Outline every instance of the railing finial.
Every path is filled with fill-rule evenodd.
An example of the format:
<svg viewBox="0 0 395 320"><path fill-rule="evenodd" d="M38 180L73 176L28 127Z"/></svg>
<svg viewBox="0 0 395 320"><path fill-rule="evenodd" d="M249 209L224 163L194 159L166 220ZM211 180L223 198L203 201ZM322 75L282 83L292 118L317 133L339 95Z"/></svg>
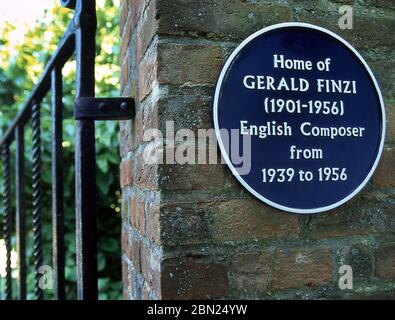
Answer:
<svg viewBox="0 0 395 320"><path fill-rule="evenodd" d="M64 6L71 9L75 9L76 0L60 0L62 6Z"/></svg>

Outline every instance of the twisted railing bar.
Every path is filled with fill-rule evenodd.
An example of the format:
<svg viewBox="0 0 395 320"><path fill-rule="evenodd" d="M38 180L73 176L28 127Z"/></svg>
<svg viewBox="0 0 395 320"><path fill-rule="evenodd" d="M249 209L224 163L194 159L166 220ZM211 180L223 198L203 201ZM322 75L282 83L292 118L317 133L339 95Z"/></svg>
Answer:
<svg viewBox="0 0 395 320"><path fill-rule="evenodd" d="M33 214L33 249L35 273L35 293L37 300L43 299L43 292L41 287L40 289L40 268L42 265L43 260L42 255L42 243L41 239L42 235L41 220L41 185L40 181L41 177L41 152L40 107L39 103L34 103L32 109L32 192L33 204L32 208Z"/></svg>
<svg viewBox="0 0 395 320"><path fill-rule="evenodd" d="M24 201L23 189L24 183L24 127L20 125L16 128L15 135L16 148L15 183L16 213L16 237L17 243L18 265L18 271L19 275L18 284L19 299L26 300L26 231Z"/></svg>
<svg viewBox="0 0 395 320"><path fill-rule="evenodd" d="M3 196L4 218L4 223L3 227L5 243L6 251L6 264L5 295L5 300L12 300L12 295L11 254L11 230L12 226L11 217L11 191L10 168L10 152L9 145L7 144L2 147L3 174Z"/></svg>

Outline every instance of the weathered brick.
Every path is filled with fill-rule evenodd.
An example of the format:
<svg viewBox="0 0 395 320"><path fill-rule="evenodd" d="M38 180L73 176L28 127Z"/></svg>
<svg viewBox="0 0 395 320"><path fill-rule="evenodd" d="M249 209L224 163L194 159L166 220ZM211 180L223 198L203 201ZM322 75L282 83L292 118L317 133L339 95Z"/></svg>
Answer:
<svg viewBox="0 0 395 320"><path fill-rule="evenodd" d="M388 228L388 215L393 207L389 204L376 202L372 199L356 198L350 202L334 210L317 215L313 215L310 220L308 236L314 239L321 239L335 237L343 237L357 235L364 235L371 233L385 232Z"/></svg>
<svg viewBox="0 0 395 320"><path fill-rule="evenodd" d="M384 98L391 99L395 99L395 73L394 75L395 67L395 58L389 58L387 52L382 52L380 56L384 59L377 59L377 55L374 59L368 59L367 61L369 65L373 71L379 85L381 91ZM393 111L388 109L394 109L394 103L390 104L386 104L387 109L387 113ZM393 136L390 137L393 139Z"/></svg>
<svg viewBox="0 0 395 320"><path fill-rule="evenodd" d="M212 36L238 39L243 38L260 29L271 24L288 21L292 20L292 12L286 5L272 4L264 4L257 2L234 0L175 0L173 1L161 0L158 3L158 12L160 17L159 28L160 33L175 35L188 34L193 36L203 34L212 37Z"/></svg>
<svg viewBox="0 0 395 320"><path fill-rule="evenodd" d="M354 2L354 0L331 0L331 2L341 4L353 4ZM302 0L296 0L300 2Z"/></svg>
<svg viewBox="0 0 395 320"><path fill-rule="evenodd" d="M135 184L139 187L146 189L157 189L158 185L158 175L157 173L158 169L158 165L154 163L147 162L145 159L144 149L135 157L136 165L136 170L134 180Z"/></svg>
<svg viewBox="0 0 395 320"><path fill-rule="evenodd" d="M381 245L376 255L376 259L375 272L378 277L384 279L395 279L395 242L390 242Z"/></svg>
<svg viewBox="0 0 395 320"><path fill-rule="evenodd" d="M373 177L374 184L380 187L395 187L395 147L392 148L385 148L383 152L382 157L375 173Z"/></svg>
<svg viewBox="0 0 395 320"><path fill-rule="evenodd" d="M121 0L120 17L120 34L122 35L125 24L129 13L128 1L123 0L122 2Z"/></svg>
<svg viewBox="0 0 395 320"><path fill-rule="evenodd" d="M141 145L145 142L143 140L144 135L143 120L143 110L138 110L136 114L133 122L134 124L134 131L133 133L135 137L136 141L139 145Z"/></svg>
<svg viewBox="0 0 395 320"><path fill-rule="evenodd" d="M147 281L147 285L152 288L159 292L160 292L160 280L161 274L160 263L161 257L156 255L153 249L149 247L144 243L141 247L141 270L143 278Z"/></svg>
<svg viewBox="0 0 395 320"><path fill-rule="evenodd" d="M129 159L122 161L120 167L120 184L122 188L127 186L131 184L133 181L133 160Z"/></svg>
<svg viewBox="0 0 395 320"><path fill-rule="evenodd" d="M124 259L122 259L122 283L124 284L123 287L123 298L124 300L128 300L129 298L128 277L129 273L128 272L128 268L127 261Z"/></svg>
<svg viewBox="0 0 395 320"><path fill-rule="evenodd" d="M157 28L156 9L155 7L156 1L150 1L142 17L142 21L138 30L137 34L136 53L137 63L140 62L152 39L156 32Z"/></svg>
<svg viewBox="0 0 395 320"><path fill-rule="evenodd" d="M123 268L125 268L125 279L123 280L124 286L124 292L123 290L124 295L124 299L129 300L133 299L134 291L134 281L135 279L133 269L131 265L128 261L124 260L123 261Z"/></svg>
<svg viewBox="0 0 395 320"><path fill-rule="evenodd" d="M255 200L249 199L237 199L237 200L189 203L175 203L163 204L161 208L161 218L163 230L163 241L169 244L184 243L182 244L195 243L215 242L232 241L252 241L271 238L282 237L287 238L296 236L299 231L298 216L284 213L271 208Z"/></svg>
<svg viewBox="0 0 395 320"><path fill-rule="evenodd" d="M232 262L231 271L233 278L233 283L234 289L248 293L265 293L270 285L272 270L272 257L270 252L250 252L246 253L240 253L235 256Z"/></svg>
<svg viewBox="0 0 395 320"><path fill-rule="evenodd" d="M189 258L179 258L167 259L162 262L162 277L161 281L162 299L204 299L225 297L229 289L228 278L227 274L228 270L226 265L222 263L208 261L198 257L191 257Z"/></svg>
<svg viewBox="0 0 395 320"><path fill-rule="evenodd" d="M162 190L202 190L223 188L225 184L226 176L225 168L221 165L205 164L197 165L199 164L193 164L179 165L166 165L160 166L160 177L159 184Z"/></svg>
<svg viewBox="0 0 395 320"><path fill-rule="evenodd" d="M121 210L121 214L122 220L126 225L130 225L129 216L130 199L127 195L123 194L122 195Z"/></svg>
<svg viewBox="0 0 395 320"><path fill-rule="evenodd" d="M157 244L161 244L161 238L160 233L161 235L160 216L160 206L158 203L154 203L150 202L152 203L147 203L146 222L146 235L149 239Z"/></svg>
<svg viewBox="0 0 395 320"><path fill-rule="evenodd" d="M370 248L366 245L362 243L351 246L346 259L346 263L352 267L353 275L353 280L358 280L365 281L370 280L373 275L374 262L374 258Z"/></svg>
<svg viewBox="0 0 395 320"><path fill-rule="evenodd" d="M161 233L161 237L162 243L169 244L188 244L209 241L210 237L207 218L206 220L204 209L199 207L197 204L188 204L173 203L161 205L161 224L162 228Z"/></svg>
<svg viewBox="0 0 395 320"><path fill-rule="evenodd" d="M394 39L389 39L387 35L391 33L395 26L395 18L388 16L382 16L366 15L355 10L353 17L353 29L340 29L338 23L340 15L335 7L328 10L322 10L318 9L314 10L304 10L302 9L298 15L298 20L301 21L314 24L328 29L343 37L354 45L357 49L357 50L370 48L387 47L394 44Z"/></svg>
<svg viewBox="0 0 395 320"><path fill-rule="evenodd" d="M157 102L155 101L150 101L149 105L144 106L143 113L143 119L142 117L143 123L143 127L142 142L146 142L148 141L144 141L144 134L147 130L152 129L157 129L158 127L158 109L159 107Z"/></svg>
<svg viewBox="0 0 395 320"><path fill-rule="evenodd" d="M123 227L121 233L121 244L123 255L124 253L128 260L131 261L132 259L132 254L131 256L132 251L131 246L132 246L130 238L130 231L127 227Z"/></svg>
<svg viewBox="0 0 395 320"><path fill-rule="evenodd" d="M142 267L141 266L142 261L141 256L141 244L139 239L133 237L131 240L131 260L136 271L140 272Z"/></svg>
<svg viewBox="0 0 395 320"><path fill-rule="evenodd" d="M126 57L124 57L121 68L121 84L120 82L121 88L121 92L127 86L130 79L129 68L130 70L129 56L130 55L126 54Z"/></svg>
<svg viewBox="0 0 395 320"><path fill-rule="evenodd" d="M135 149L137 144L135 140L135 135L131 132L134 131L134 126L132 125L132 121L121 121L120 124L120 154L122 158L125 158L129 152Z"/></svg>
<svg viewBox="0 0 395 320"><path fill-rule="evenodd" d="M142 60L139 66L139 101L143 101L146 96L152 91L153 87L157 82L157 70L158 66L156 45L157 44L153 43Z"/></svg>
<svg viewBox="0 0 395 320"><path fill-rule="evenodd" d="M244 199L240 200L232 200L220 203L213 207L213 222L211 230L214 239L223 241L232 240L242 240L244 241L277 237L290 237L295 236L299 233L298 217L295 215L288 214L272 208L254 199Z"/></svg>
<svg viewBox="0 0 395 320"><path fill-rule="evenodd" d="M395 101L389 101L387 104L386 112L387 122L387 126L386 143L393 145L395 145ZM393 92L395 93L395 89Z"/></svg>
<svg viewBox="0 0 395 320"><path fill-rule="evenodd" d="M142 14L145 7L146 2L150 2L152 0L128 0L129 4L129 11L131 12L133 24L135 26L138 22Z"/></svg>
<svg viewBox="0 0 395 320"><path fill-rule="evenodd" d="M214 84L217 77L217 71L219 71L224 61L224 51L220 46L216 45L188 44L174 43L162 43L158 45L158 55L159 59L158 66L158 82L161 84L184 84L189 82L194 83L201 83L205 84L209 83Z"/></svg>
<svg viewBox="0 0 395 320"><path fill-rule="evenodd" d="M145 204L143 200L139 199L139 197L137 196L132 196L130 202L130 207L131 223L133 227L139 230L142 235L146 234L145 233Z"/></svg>
<svg viewBox="0 0 395 320"><path fill-rule="evenodd" d="M389 8L394 10L395 8L395 2L394 4L393 0L376 0L375 5L379 7Z"/></svg>
<svg viewBox="0 0 395 320"><path fill-rule="evenodd" d="M128 273L129 277L128 278L128 289L129 299L135 299L136 289L136 279L135 274L133 270L129 264L128 269L129 270Z"/></svg>
<svg viewBox="0 0 395 320"><path fill-rule="evenodd" d="M294 288L306 286L312 287L327 284L332 281L333 263L330 249L326 248L296 248L292 249L281 249L276 251L275 256L273 275L273 287L276 289L281 289Z"/></svg>
<svg viewBox="0 0 395 320"><path fill-rule="evenodd" d="M121 35L121 41L120 56L122 60L125 56L129 48L129 46L131 39L132 32L133 30L132 21L130 17L130 16L126 19L122 34Z"/></svg>
<svg viewBox="0 0 395 320"><path fill-rule="evenodd" d="M145 300L149 300L150 298L150 289L149 287L145 282L142 289L142 299Z"/></svg>
<svg viewBox="0 0 395 320"><path fill-rule="evenodd" d="M206 90L196 90L182 94L178 92L171 93L160 99L158 110L158 116L162 119L166 119L166 121L174 121L174 128L175 132L181 129L187 129L191 130L196 134L198 129L209 129L213 127L211 116L212 101L212 97L206 93ZM159 128L165 132L165 127L166 123L164 120Z"/></svg>

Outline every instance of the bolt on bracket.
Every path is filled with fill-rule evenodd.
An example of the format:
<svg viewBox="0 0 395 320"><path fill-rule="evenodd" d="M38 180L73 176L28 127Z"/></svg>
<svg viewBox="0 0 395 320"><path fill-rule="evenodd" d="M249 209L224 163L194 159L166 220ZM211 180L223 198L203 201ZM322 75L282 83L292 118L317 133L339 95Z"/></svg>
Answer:
<svg viewBox="0 0 395 320"><path fill-rule="evenodd" d="M135 115L135 104L133 99L124 97L108 98L80 97L75 100L74 109L74 115L75 119L79 120L83 119L98 120L127 120L132 119Z"/></svg>

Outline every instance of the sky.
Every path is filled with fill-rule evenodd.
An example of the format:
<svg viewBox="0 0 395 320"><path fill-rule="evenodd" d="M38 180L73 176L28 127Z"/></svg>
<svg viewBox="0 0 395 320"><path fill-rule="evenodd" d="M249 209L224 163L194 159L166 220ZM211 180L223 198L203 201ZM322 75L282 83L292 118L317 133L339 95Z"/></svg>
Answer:
<svg viewBox="0 0 395 320"><path fill-rule="evenodd" d="M49 9L61 3L57 0L0 0L0 27L5 23L3 22L8 22L15 26L16 30L12 34L12 39L15 43L23 41L23 36L30 27L34 24L36 20L42 18L44 15L44 10Z"/></svg>
<svg viewBox="0 0 395 320"><path fill-rule="evenodd" d="M4 23L4 21L7 21L15 23L19 25L30 24L34 23L36 19L43 17L45 8L51 8L60 3L60 1L52 0L0 0L0 23Z"/></svg>

